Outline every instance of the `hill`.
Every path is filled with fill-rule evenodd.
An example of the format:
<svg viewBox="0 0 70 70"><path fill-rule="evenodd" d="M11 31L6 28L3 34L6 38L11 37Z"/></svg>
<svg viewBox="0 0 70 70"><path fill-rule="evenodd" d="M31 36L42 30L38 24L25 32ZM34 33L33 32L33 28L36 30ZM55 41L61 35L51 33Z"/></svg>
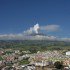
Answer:
<svg viewBox="0 0 70 70"><path fill-rule="evenodd" d="M58 41L54 41L40 40L0 40L0 48L8 48L21 49L21 48L25 50L27 50L31 48L32 47L38 48L36 49L38 50L47 50L48 49L53 50L57 49L56 50L69 49L70 49L70 42Z"/></svg>

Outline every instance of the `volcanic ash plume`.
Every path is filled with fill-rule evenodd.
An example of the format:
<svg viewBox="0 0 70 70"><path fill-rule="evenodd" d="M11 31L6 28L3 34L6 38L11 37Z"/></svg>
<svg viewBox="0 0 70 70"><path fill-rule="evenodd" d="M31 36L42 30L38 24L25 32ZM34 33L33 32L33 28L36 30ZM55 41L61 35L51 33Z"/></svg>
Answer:
<svg viewBox="0 0 70 70"><path fill-rule="evenodd" d="M35 32L36 33L38 34L39 28L40 30L39 24L36 24L36 26L35 24L33 28Z"/></svg>

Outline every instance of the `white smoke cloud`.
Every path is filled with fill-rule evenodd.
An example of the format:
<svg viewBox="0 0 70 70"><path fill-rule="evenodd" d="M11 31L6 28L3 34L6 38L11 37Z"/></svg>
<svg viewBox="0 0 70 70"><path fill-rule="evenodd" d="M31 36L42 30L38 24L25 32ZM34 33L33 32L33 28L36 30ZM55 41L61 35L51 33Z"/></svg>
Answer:
<svg viewBox="0 0 70 70"><path fill-rule="evenodd" d="M39 24L37 24L32 27L29 28L31 29L24 31L25 36L27 34L28 35L34 33L38 34L40 32L38 32L40 28Z"/></svg>
<svg viewBox="0 0 70 70"><path fill-rule="evenodd" d="M38 34L40 29L40 31L43 30L44 30L48 32L48 31L53 32L54 31L58 31L60 26L58 25L51 25L43 26L39 26L38 22L37 24L32 27L29 27L31 28L25 31L24 32L25 35L29 35L33 33L34 33Z"/></svg>
<svg viewBox="0 0 70 70"><path fill-rule="evenodd" d="M34 33L38 34L39 28L39 24L37 24L32 27L29 27L31 28L27 30L22 33L16 34L6 34L0 35L0 40L10 40L8 39L13 40L22 40L29 39L33 39L35 37L31 36L30 35Z"/></svg>
<svg viewBox="0 0 70 70"><path fill-rule="evenodd" d="M16 34L6 34L0 35L0 40L52 40L65 41L70 41L70 38L58 38L54 36L48 36L38 35L39 31L40 30L52 31L56 31L60 29L58 28L61 26L57 25L51 25L43 26L39 26L38 22L37 24L32 27L29 27L31 28L27 30L22 33ZM38 34L34 36L33 36L30 34L34 33Z"/></svg>
<svg viewBox="0 0 70 70"><path fill-rule="evenodd" d="M37 25L34 25L33 30L34 28L35 33L39 34L38 33L39 28L40 30L39 24L35 24Z"/></svg>

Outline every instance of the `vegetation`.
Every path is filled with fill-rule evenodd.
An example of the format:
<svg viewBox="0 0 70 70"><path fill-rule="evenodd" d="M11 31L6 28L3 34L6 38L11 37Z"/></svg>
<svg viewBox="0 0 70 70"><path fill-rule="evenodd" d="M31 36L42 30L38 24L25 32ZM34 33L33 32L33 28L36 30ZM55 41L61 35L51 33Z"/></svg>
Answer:
<svg viewBox="0 0 70 70"><path fill-rule="evenodd" d="M42 51L47 50L61 50L65 49L70 50L70 42L57 41L53 41L41 40L4 40L6 41L1 40L0 43L0 48L5 48L3 49L7 48L18 49L22 50L20 49L25 50L30 50L32 52L37 52L38 50Z"/></svg>
<svg viewBox="0 0 70 70"><path fill-rule="evenodd" d="M26 59L24 59L19 62L20 65L29 64L30 62Z"/></svg>
<svg viewBox="0 0 70 70"><path fill-rule="evenodd" d="M37 47L30 47L29 50L31 53L36 53L37 51Z"/></svg>
<svg viewBox="0 0 70 70"><path fill-rule="evenodd" d="M54 63L55 68L60 69L64 68L63 67L63 64L60 62L58 61Z"/></svg>
<svg viewBox="0 0 70 70"><path fill-rule="evenodd" d="M6 51L5 54L12 54L12 52L10 51Z"/></svg>
<svg viewBox="0 0 70 70"><path fill-rule="evenodd" d="M3 60L3 59L0 55L0 61Z"/></svg>

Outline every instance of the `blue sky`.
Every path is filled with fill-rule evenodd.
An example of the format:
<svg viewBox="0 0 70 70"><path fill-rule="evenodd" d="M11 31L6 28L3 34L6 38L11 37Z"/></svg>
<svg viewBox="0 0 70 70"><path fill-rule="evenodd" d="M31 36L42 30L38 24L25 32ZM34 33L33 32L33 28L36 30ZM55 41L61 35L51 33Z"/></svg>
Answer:
<svg viewBox="0 0 70 70"><path fill-rule="evenodd" d="M41 26L54 25L58 25L60 26L58 31L54 32L48 32L45 30L46 31L42 31L48 35L52 35L62 37L70 37L70 0L0 0L0 34L9 34L13 33L15 34L20 33L24 31L25 31L31 27L32 27L38 22L39 25Z"/></svg>

